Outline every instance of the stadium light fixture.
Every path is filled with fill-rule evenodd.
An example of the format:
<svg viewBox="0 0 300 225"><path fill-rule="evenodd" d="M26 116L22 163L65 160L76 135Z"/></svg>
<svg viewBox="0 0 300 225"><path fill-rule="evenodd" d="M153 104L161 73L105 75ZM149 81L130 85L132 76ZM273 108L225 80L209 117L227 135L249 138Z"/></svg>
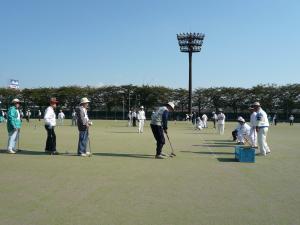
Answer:
<svg viewBox="0 0 300 225"><path fill-rule="evenodd" d="M178 35L177 33L177 38L180 49L180 51L185 53L189 53L189 114L193 113L192 112L192 54L195 52L200 52L203 42L205 35L206 34L200 33L179 33Z"/></svg>

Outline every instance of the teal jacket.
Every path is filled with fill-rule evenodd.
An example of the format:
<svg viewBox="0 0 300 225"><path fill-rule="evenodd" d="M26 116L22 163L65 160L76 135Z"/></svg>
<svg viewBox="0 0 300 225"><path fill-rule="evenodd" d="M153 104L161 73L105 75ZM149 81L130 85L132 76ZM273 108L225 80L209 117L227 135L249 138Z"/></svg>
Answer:
<svg viewBox="0 0 300 225"><path fill-rule="evenodd" d="M11 106L8 111L7 116L7 128L8 132L12 132L13 130L17 128L21 128L21 121L22 120L18 119L18 114L17 110L15 106Z"/></svg>

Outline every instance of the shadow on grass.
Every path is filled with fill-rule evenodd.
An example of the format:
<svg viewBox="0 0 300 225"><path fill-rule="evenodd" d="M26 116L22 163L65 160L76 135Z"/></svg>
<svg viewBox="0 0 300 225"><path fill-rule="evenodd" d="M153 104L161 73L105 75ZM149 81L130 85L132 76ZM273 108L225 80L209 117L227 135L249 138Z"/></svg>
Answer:
<svg viewBox="0 0 300 225"><path fill-rule="evenodd" d="M239 162L234 158L218 158L216 159L220 162Z"/></svg>
<svg viewBox="0 0 300 225"><path fill-rule="evenodd" d="M202 144L198 145L191 145L194 147L209 147L216 148L214 147L219 148L233 147L236 145L232 145L224 144L226 145L222 144Z"/></svg>
<svg viewBox="0 0 300 225"><path fill-rule="evenodd" d="M121 133L119 134L123 133L125 134L128 133L137 133L138 135L138 132L136 131L112 131L107 133Z"/></svg>
<svg viewBox="0 0 300 225"><path fill-rule="evenodd" d="M234 141L230 140L204 140L207 142L215 142L216 143L221 142L232 143L236 143Z"/></svg>
<svg viewBox="0 0 300 225"><path fill-rule="evenodd" d="M208 151L210 152L204 151L205 152L201 151L199 152L193 151L181 151L179 152L188 153L203 154L208 154L206 155L214 154L218 155L216 154L225 155L232 155L235 153L225 152L216 152L210 151L212 152Z"/></svg>
<svg viewBox="0 0 300 225"><path fill-rule="evenodd" d="M154 155L139 154L129 153L105 153L101 152L103 153L93 153L93 156L97 156L112 157L120 157L137 158L153 159L154 157Z"/></svg>
<svg viewBox="0 0 300 225"><path fill-rule="evenodd" d="M25 150L24 149L17 151L17 153L15 154L20 155L49 155L49 154L43 151L37 151ZM6 152L8 151L3 149L2 149L1 148L0 153L3 153L10 154Z"/></svg>

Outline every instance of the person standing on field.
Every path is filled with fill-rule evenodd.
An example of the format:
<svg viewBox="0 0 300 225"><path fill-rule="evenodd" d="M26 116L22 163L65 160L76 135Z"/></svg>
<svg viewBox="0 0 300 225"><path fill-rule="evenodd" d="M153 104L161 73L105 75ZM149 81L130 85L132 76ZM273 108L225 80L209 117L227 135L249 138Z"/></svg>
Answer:
<svg viewBox="0 0 300 225"><path fill-rule="evenodd" d="M21 119L20 114L18 109L20 106L20 100L18 99L13 99L12 104L14 105L10 107L7 114L7 120L8 140L8 145L7 149L8 153L13 154L15 154L17 150L17 148L16 146L19 139L19 137L21 126Z"/></svg>
<svg viewBox="0 0 300 225"><path fill-rule="evenodd" d="M92 124L92 123L89 119L87 112L87 111L90 101L85 97L81 99L80 103L80 107L77 109L76 113L78 120L77 118L77 123L79 132L79 136L78 147L77 151L78 155L84 157L92 155L90 151L87 151L87 144L89 140L89 128Z"/></svg>
<svg viewBox="0 0 300 225"><path fill-rule="evenodd" d="M40 121L41 120L41 116L42 116L41 110L38 110L38 120Z"/></svg>
<svg viewBox="0 0 300 225"><path fill-rule="evenodd" d="M250 136L251 146L255 148L257 148L257 140L256 123L257 122L256 119L257 114L254 110L253 106L252 106L249 108L251 112L250 119L250 125L251 127L250 132Z"/></svg>
<svg viewBox="0 0 300 225"><path fill-rule="evenodd" d="M254 111L257 113L256 118L256 130L258 134L257 139L259 147L260 153L260 154L265 156L267 154L271 153L270 149L267 143L267 136L268 132L269 124L268 118L266 112L262 109L260 104L259 102L255 102L253 105Z"/></svg>
<svg viewBox="0 0 300 225"><path fill-rule="evenodd" d="M132 125L132 113L133 112L129 111L128 116L128 127L131 127Z"/></svg>
<svg viewBox="0 0 300 225"><path fill-rule="evenodd" d="M294 118L295 119L293 115L290 115L289 120L290 126L293 126L294 122Z"/></svg>
<svg viewBox="0 0 300 225"><path fill-rule="evenodd" d="M137 114L136 113L135 108L132 113L132 123L133 127L136 127Z"/></svg>
<svg viewBox="0 0 300 225"><path fill-rule="evenodd" d="M222 109L219 109L219 113L217 117L218 119L217 118L218 132L221 136L222 135L224 134L225 126L225 121L226 117L223 113Z"/></svg>
<svg viewBox="0 0 300 225"><path fill-rule="evenodd" d="M58 153L56 149L56 136L55 131L56 121L56 117L55 110L57 106L58 100L57 102L56 98L50 98L50 106L46 109L44 114L45 128L47 132L47 138L46 143L45 152L50 154L51 155L58 155Z"/></svg>
<svg viewBox="0 0 300 225"><path fill-rule="evenodd" d="M168 127L168 116L170 111L174 111L175 104L172 102L170 102L164 106L159 108L156 112L152 114L150 126L155 139L157 143L156 150L156 154L155 158L158 159L163 159L165 158L162 152L163 145L165 144L165 140L164 133L168 134L167 133Z"/></svg>
<svg viewBox="0 0 300 225"><path fill-rule="evenodd" d="M202 115L202 119L204 127L205 128L209 127L207 126L207 122L208 118L206 114L204 114Z"/></svg>
<svg viewBox="0 0 300 225"><path fill-rule="evenodd" d="M145 107L141 106L139 111L138 112L137 116L139 124L138 133L143 133L144 125L146 118L144 108Z"/></svg>
<svg viewBox="0 0 300 225"><path fill-rule="evenodd" d="M26 118L27 122L30 122L31 113L32 112L28 109L26 113Z"/></svg>
<svg viewBox="0 0 300 225"><path fill-rule="evenodd" d="M72 115L72 126L77 126L77 119L76 112L73 108Z"/></svg>
<svg viewBox="0 0 300 225"><path fill-rule="evenodd" d="M61 109L58 115L58 120L60 121L60 125L64 125L63 124L64 121L65 115Z"/></svg>
<svg viewBox="0 0 300 225"><path fill-rule="evenodd" d="M212 116L213 124L214 127L212 128L216 129L216 125L218 118L217 114L214 112L212 112Z"/></svg>

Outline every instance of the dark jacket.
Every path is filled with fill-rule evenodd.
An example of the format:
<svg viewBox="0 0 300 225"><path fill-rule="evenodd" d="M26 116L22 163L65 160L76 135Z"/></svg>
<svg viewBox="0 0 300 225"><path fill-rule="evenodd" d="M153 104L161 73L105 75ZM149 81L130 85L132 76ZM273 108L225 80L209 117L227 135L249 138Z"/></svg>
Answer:
<svg viewBox="0 0 300 225"><path fill-rule="evenodd" d="M86 131L88 127L87 128L88 121L85 117L84 108L80 106L76 110L77 124L79 132L80 131Z"/></svg>

